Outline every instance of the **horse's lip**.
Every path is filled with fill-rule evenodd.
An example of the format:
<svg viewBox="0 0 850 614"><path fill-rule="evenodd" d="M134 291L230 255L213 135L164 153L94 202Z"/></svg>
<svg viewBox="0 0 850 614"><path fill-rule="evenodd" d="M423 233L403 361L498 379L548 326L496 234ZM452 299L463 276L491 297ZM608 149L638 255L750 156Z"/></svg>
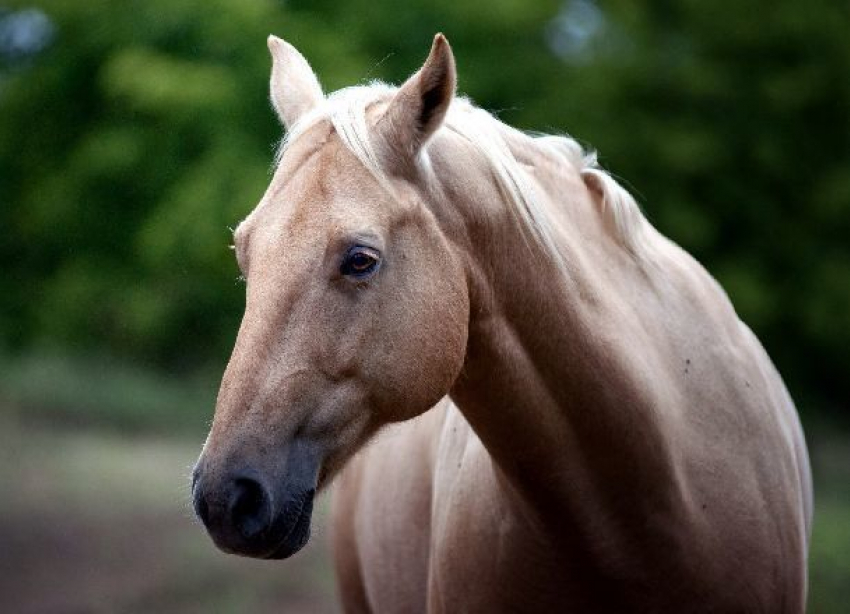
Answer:
<svg viewBox="0 0 850 614"><path fill-rule="evenodd" d="M297 518L287 533L280 541L276 547L264 558L271 560L276 560L288 558L303 548L306 544L309 538L314 495L316 491L308 491L302 499L298 512Z"/></svg>

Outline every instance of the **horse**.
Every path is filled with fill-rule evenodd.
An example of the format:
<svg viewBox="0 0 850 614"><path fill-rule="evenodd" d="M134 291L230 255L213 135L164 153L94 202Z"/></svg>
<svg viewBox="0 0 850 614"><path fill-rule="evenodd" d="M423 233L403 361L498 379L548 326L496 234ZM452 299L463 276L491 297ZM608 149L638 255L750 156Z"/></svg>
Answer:
<svg viewBox="0 0 850 614"><path fill-rule="evenodd" d="M289 558L308 542L315 493L335 483L332 517L334 558L343 605L347 612L803 612L813 503L810 470L803 429L782 379L755 335L741 322L724 291L697 261L651 226L630 194L570 137L526 133L510 127L456 93L456 61L447 39L439 34L421 68L398 88L375 82L325 94L307 60L290 44L271 35L271 102L286 130L267 192L233 234L236 257L247 284L245 313L218 394L213 423L192 477L193 506L215 544L226 552L266 559Z"/></svg>

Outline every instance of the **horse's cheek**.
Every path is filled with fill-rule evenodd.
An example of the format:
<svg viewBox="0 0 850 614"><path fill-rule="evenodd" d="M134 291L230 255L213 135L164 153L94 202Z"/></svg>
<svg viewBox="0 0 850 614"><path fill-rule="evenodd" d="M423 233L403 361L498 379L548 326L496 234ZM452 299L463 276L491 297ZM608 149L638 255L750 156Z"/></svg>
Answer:
<svg viewBox="0 0 850 614"><path fill-rule="evenodd" d="M464 285L455 282L456 276L446 279L436 280L419 288L428 287L413 301L409 302L404 315L396 321L404 323L396 326L397 338L388 346L395 349L387 357L386 374L393 378L392 387L398 396L395 405L396 419L407 419L427 410L448 392L460 372L465 357L468 332L469 304Z"/></svg>

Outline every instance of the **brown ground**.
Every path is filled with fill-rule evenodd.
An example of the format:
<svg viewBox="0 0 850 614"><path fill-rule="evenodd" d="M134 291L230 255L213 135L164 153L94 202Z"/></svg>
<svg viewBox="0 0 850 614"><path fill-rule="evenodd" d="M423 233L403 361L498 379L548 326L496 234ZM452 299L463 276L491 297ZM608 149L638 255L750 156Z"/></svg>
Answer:
<svg viewBox="0 0 850 614"><path fill-rule="evenodd" d="M189 511L186 474L199 450L199 445L142 438L127 438L102 433L61 432L23 427L0 419L0 613L231 612L268 612L317 613L338 611L327 549L324 506L320 505L314 520L314 535L309 546L291 560L280 562L255 561L222 554L215 549Z"/></svg>

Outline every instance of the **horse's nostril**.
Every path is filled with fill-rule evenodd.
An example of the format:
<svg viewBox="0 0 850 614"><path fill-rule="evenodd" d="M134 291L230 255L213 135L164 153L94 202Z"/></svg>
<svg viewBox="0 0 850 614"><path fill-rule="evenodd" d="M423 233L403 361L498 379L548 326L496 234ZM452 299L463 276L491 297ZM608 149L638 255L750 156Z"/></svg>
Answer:
<svg viewBox="0 0 850 614"><path fill-rule="evenodd" d="M245 539L252 539L262 533L269 526L271 519L270 508L268 498L262 486L254 480L247 478L240 478L235 481L234 495L231 501L231 516L233 524Z"/></svg>

